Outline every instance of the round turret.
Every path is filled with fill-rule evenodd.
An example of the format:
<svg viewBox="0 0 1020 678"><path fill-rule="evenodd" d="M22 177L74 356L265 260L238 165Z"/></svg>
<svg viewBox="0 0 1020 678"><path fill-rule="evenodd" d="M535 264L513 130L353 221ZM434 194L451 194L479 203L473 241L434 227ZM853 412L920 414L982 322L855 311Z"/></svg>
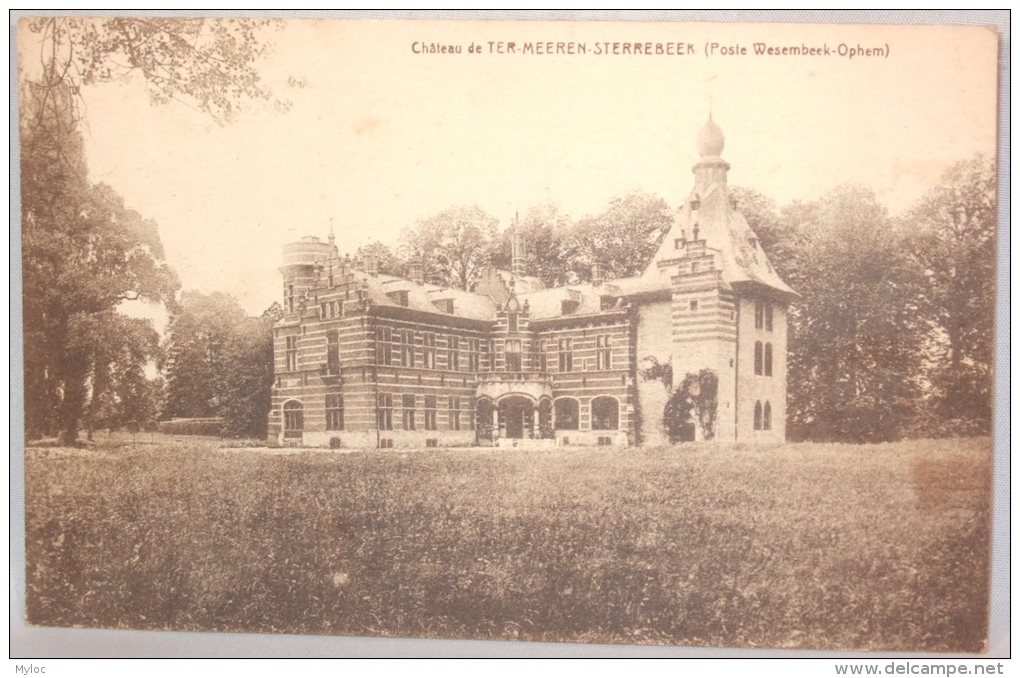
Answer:
<svg viewBox="0 0 1020 678"><path fill-rule="evenodd" d="M283 266L313 266L321 263L328 257L332 250L332 246L322 242L315 236L307 236L296 242L288 243L283 246Z"/></svg>
<svg viewBox="0 0 1020 678"><path fill-rule="evenodd" d="M696 144L698 152L702 157L716 157L720 156L724 147L725 139L722 129L712 120L711 113L708 121L698 134Z"/></svg>

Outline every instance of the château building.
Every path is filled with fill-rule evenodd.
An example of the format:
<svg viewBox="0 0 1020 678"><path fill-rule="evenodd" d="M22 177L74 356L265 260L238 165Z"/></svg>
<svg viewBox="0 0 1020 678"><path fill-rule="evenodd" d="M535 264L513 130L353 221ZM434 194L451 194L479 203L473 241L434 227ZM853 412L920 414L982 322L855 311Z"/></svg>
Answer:
<svg viewBox="0 0 1020 678"><path fill-rule="evenodd" d="M787 308L796 295L778 276L728 191L723 132L710 118L697 137L698 162L693 166L694 185L645 271L639 276L609 281L595 265L591 282L548 289L527 272L526 242L514 232L511 271L489 270L470 292L425 282L420 265L410 265L407 279L381 274L372 258L357 262L340 256L331 233L327 243L310 236L283 247L284 316L275 328L275 380L269 438L273 445L353 448L428 447L483 445L605 445L668 444L663 414L672 389L687 375L711 369L718 379L714 440L772 442L785 440L786 400ZM681 429L686 440L706 437L693 419ZM670 371L648 368L670 365Z"/></svg>

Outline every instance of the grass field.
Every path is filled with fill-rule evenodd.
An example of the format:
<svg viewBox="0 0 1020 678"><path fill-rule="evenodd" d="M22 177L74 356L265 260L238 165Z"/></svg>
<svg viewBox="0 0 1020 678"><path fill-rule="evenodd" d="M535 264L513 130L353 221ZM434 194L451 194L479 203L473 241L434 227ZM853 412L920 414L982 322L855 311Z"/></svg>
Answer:
<svg viewBox="0 0 1020 678"><path fill-rule="evenodd" d="M210 440L128 442L114 440L90 449L31 448L26 452L27 612L31 624L73 626L740 646L980 651L987 628L990 440L909 441L875 446L795 444L769 449L704 444L662 449L365 451L351 454L230 449Z"/></svg>

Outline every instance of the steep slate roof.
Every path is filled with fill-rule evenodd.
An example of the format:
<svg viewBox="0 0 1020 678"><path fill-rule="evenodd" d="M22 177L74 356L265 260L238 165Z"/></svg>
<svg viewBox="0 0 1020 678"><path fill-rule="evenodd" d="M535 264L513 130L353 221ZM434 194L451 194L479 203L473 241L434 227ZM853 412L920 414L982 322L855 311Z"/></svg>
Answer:
<svg viewBox="0 0 1020 678"><path fill-rule="evenodd" d="M678 210L672 226L642 277L668 285L675 266L660 267L658 263L678 258L675 241L694 239L694 228L698 229L697 237L705 241L706 248L716 253L724 283L730 286L752 284L782 298L791 299L799 297L778 275L757 241L757 237L740 211L733 206L725 177L730 166L721 157L725 140L722 131L711 117L699 133L696 145L701 158L694 167L695 185L688 198Z"/></svg>

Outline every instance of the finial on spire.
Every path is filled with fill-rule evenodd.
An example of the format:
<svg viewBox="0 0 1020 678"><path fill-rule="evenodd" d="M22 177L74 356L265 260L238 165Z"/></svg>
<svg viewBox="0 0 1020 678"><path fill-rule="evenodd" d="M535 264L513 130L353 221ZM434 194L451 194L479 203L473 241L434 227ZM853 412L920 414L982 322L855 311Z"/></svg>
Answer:
<svg viewBox="0 0 1020 678"><path fill-rule="evenodd" d="M525 274L526 264L526 248L521 234L518 229L519 221L519 212L515 212L514 220L512 224L511 237L511 279L523 278Z"/></svg>
<svg viewBox="0 0 1020 678"><path fill-rule="evenodd" d="M328 242L330 246L335 246L335 238L333 226L333 217L330 217L329 220L330 224L328 238Z"/></svg>

